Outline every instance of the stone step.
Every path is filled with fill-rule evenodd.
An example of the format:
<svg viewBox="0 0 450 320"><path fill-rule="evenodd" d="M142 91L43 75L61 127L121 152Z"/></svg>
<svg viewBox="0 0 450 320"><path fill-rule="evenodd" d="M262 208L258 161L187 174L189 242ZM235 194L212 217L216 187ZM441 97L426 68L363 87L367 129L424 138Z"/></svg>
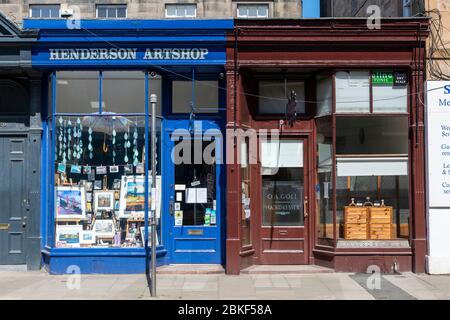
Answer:
<svg viewBox="0 0 450 320"><path fill-rule="evenodd" d="M325 273L335 273L334 269L324 267L315 265L254 265L241 270L241 274L304 274Z"/></svg>
<svg viewBox="0 0 450 320"><path fill-rule="evenodd" d="M157 274L221 274L226 273L222 265L212 264L173 264L161 266L157 268Z"/></svg>

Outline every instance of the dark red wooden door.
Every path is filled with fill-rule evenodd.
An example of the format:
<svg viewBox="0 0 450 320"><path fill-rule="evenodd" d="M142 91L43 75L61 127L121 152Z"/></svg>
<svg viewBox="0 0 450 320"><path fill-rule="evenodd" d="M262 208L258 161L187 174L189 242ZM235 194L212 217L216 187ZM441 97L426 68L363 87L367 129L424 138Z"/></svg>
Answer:
<svg viewBox="0 0 450 320"><path fill-rule="evenodd" d="M302 138L292 138L288 139L280 138L278 150L276 145L272 148L261 152L261 158L266 154L273 157L273 153L278 153L278 157L285 158L276 160L280 166L273 170L265 168L264 159L261 159L261 197L259 237L260 264L308 264L308 234L307 230L308 222L308 181L307 140Z"/></svg>

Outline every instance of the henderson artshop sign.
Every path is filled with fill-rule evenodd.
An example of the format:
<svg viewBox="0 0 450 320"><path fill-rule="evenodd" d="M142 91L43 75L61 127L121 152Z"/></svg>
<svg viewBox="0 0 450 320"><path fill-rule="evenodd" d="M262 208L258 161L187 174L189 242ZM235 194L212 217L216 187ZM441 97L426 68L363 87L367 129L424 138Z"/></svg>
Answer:
<svg viewBox="0 0 450 320"><path fill-rule="evenodd" d="M146 48L142 51L137 48L51 48L49 51L49 60L132 60L197 60L205 60L209 52L207 48Z"/></svg>

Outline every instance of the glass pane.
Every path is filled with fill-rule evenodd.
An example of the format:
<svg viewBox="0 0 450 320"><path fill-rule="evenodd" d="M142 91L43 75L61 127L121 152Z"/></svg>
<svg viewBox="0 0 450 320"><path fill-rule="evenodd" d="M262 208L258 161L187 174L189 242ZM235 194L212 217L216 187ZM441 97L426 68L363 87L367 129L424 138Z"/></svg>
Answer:
<svg viewBox="0 0 450 320"><path fill-rule="evenodd" d="M333 194L332 190L333 186L332 173L332 150L333 143L332 138L332 122L331 117L324 117L316 120L317 152L317 175L316 179L317 183L315 188L316 194L316 204L318 217L317 220L317 228L318 244L331 246L333 237Z"/></svg>
<svg viewBox="0 0 450 320"><path fill-rule="evenodd" d="M183 200L180 204L180 209L183 213L183 226L208 225L213 225L215 220L211 217L216 215L216 162L209 164L203 162L195 163L194 155L199 152L203 153L207 147L215 160L215 141L206 141L194 143L192 140L180 140L175 143L174 154L182 159L186 156L189 163L175 164L175 184L186 185L186 190L180 193ZM196 150L197 145L201 145L201 150ZM183 153L188 151L190 155Z"/></svg>
<svg viewBox="0 0 450 320"><path fill-rule="evenodd" d="M247 13L248 11L248 17L253 17L251 18L257 17L258 13L258 9L257 6L248 6Z"/></svg>
<svg viewBox="0 0 450 320"><path fill-rule="evenodd" d="M237 13L238 17L246 17L248 16L247 12L247 8L246 6L238 5L237 8Z"/></svg>
<svg viewBox="0 0 450 320"><path fill-rule="evenodd" d="M97 9L97 14L99 18L106 18L107 16L107 12L106 7L100 6Z"/></svg>
<svg viewBox="0 0 450 320"><path fill-rule="evenodd" d="M213 113L218 112L218 81L196 81L195 87L196 105L195 105L197 113ZM172 81L172 113L191 113L192 89L192 81Z"/></svg>
<svg viewBox="0 0 450 320"><path fill-rule="evenodd" d="M50 18L50 8L48 7L41 7L41 18Z"/></svg>
<svg viewBox="0 0 450 320"><path fill-rule="evenodd" d="M331 114L332 110L332 77L317 77L317 109L316 114L319 115Z"/></svg>
<svg viewBox="0 0 450 320"><path fill-rule="evenodd" d="M56 109L58 113L94 113L99 111L99 73L96 71L60 71L56 73L57 82L56 85Z"/></svg>
<svg viewBox="0 0 450 320"><path fill-rule="evenodd" d="M303 168L280 168L276 175L266 175L262 176L263 216L263 226L303 226L303 205L304 185Z"/></svg>
<svg viewBox="0 0 450 320"><path fill-rule="evenodd" d="M171 17L175 17L177 13L177 10L176 5L166 5L166 16Z"/></svg>
<svg viewBox="0 0 450 320"><path fill-rule="evenodd" d="M126 7L118 7L117 10L117 17L120 18L126 18Z"/></svg>
<svg viewBox="0 0 450 320"><path fill-rule="evenodd" d="M40 16L40 9L36 7L32 7L31 10L31 17L35 18L39 18Z"/></svg>
<svg viewBox="0 0 450 320"><path fill-rule="evenodd" d="M268 17L268 6L264 5L260 6L258 6L257 9L258 13L257 11L257 16L261 18L262 17Z"/></svg>
<svg viewBox="0 0 450 320"><path fill-rule="evenodd" d="M145 117L131 117L89 115L82 117L56 117L55 166L55 246L60 248L75 247L144 247L144 215L145 177L144 173ZM155 152L160 153L160 142L161 124L158 122L158 148ZM158 168L156 184L160 191L161 183L160 169ZM157 214L158 234L160 229L160 210ZM157 198L158 204L159 208L161 200ZM72 222L70 226L66 225L68 221Z"/></svg>
<svg viewBox="0 0 450 320"><path fill-rule="evenodd" d="M107 17L110 18L115 18L117 17L116 8L114 7L108 7L107 10Z"/></svg>
<svg viewBox="0 0 450 320"><path fill-rule="evenodd" d="M264 114L285 114L286 110L286 105L288 101L291 91L295 91L296 95L297 104L296 106L297 114L305 114L305 90L303 81L287 81L286 86L284 80L264 80L259 82L259 113Z"/></svg>
<svg viewBox="0 0 450 320"><path fill-rule="evenodd" d="M388 113L398 113L407 112L407 95L408 91L406 86L402 87L388 86L376 86L374 84L372 88L373 92L373 112Z"/></svg>
<svg viewBox="0 0 450 320"><path fill-rule="evenodd" d="M196 6L194 5L186 5L185 8L185 13L186 17L195 17L196 15Z"/></svg>
<svg viewBox="0 0 450 320"><path fill-rule="evenodd" d="M251 244L250 221L251 217L250 188L250 176L249 139L250 138L246 137L241 143L241 189L242 187L241 194L241 237L243 246Z"/></svg>
<svg viewBox="0 0 450 320"><path fill-rule="evenodd" d="M370 90L369 71L341 71L336 73L336 112L351 112L358 113L370 111Z"/></svg>
<svg viewBox="0 0 450 320"><path fill-rule="evenodd" d="M59 18L59 8L55 7L53 7L51 8L51 12L50 14L52 18Z"/></svg>
<svg viewBox="0 0 450 320"><path fill-rule="evenodd" d="M404 116L391 117L366 117L362 116L352 117L346 117L338 116L336 119L336 154L408 154L408 117Z"/></svg>
<svg viewBox="0 0 450 320"><path fill-rule="evenodd" d="M105 71L103 74L103 99L102 112L129 113L145 113L145 76L144 72L138 71Z"/></svg>

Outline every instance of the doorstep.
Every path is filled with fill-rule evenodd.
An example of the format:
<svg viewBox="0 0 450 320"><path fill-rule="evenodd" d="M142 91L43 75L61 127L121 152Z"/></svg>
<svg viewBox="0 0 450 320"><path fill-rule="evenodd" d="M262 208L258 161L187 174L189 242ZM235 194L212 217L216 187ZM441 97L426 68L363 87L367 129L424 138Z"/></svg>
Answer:
<svg viewBox="0 0 450 320"><path fill-rule="evenodd" d="M241 270L241 274L306 274L327 273L335 273L334 269L324 267L315 265L254 265Z"/></svg>
<svg viewBox="0 0 450 320"><path fill-rule="evenodd" d="M0 265L0 271L13 272L27 272L27 265Z"/></svg>
<svg viewBox="0 0 450 320"><path fill-rule="evenodd" d="M173 264L161 266L157 268L157 274L221 274L226 273L222 265L214 264Z"/></svg>

